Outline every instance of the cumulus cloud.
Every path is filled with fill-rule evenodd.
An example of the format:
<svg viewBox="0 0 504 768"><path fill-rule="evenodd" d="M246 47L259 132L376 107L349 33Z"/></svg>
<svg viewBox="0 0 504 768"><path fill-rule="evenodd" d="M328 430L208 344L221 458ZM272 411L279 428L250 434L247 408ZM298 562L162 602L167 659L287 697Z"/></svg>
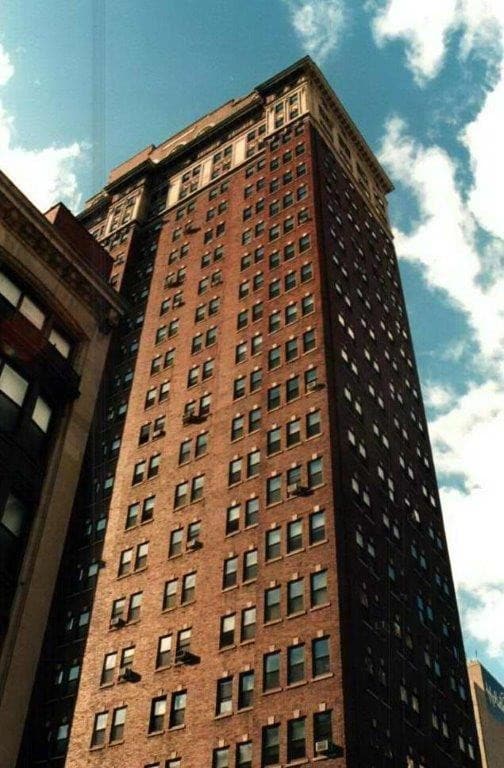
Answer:
<svg viewBox="0 0 504 768"><path fill-rule="evenodd" d="M456 399L456 395L452 388L443 383L443 384L430 381L423 387L423 399L425 405L436 410L441 410L452 405Z"/></svg>
<svg viewBox="0 0 504 768"><path fill-rule="evenodd" d="M52 145L35 149L26 148L18 139L14 115L0 99L0 168L40 210L46 210L55 203L61 200L75 210L80 206L81 198L78 187L77 164L83 159L84 149L82 145L76 142L63 146ZM15 69L8 54L0 44L0 86L4 86L15 74Z"/></svg>
<svg viewBox="0 0 504 768"><path fill-rule="evenodd" d="M485 55L494 58L499 56L502 36L501 32L504 21L504 4L500 0L426 0L419 4L410 0L386 0L370 6L374 12L372 27L377 44L381 45L391 40L403 40L405 44L407 63L419 85L423 85L438 74L443 65L450 39L454 32L460 31L460 54L463 58L476 49L485 49Z"/></svg>
<svg viewBox="0 0 504 768"><path fill-rule="evenodd" d="M285 0L290 10L291 22L298 36L305 51L320 63L324 61L327 57L338 45L345 24L346 14L343 0Z"/></svg>
<svg viewBox="0 0 504 768"><path fill-rule="evenodd" d="M504 150L502 146L502 134L504 123L504 63L501 63L500 76L496 86L487 94L483 107L473 122L462 131L461 138L470 154L474 183L469 199L469 208L483 227L497 237L504 239L504 219L503 215L501 181L504 176Z"/></svg>
<svg viewBox="0 0 504 768"><path fill-rule="evenodd" d="M498 273L493 280L482 282L484 271L477 247L478 223L465 201L456 181L457 165L444 149L438 146L425 147L412 137L405 122L400 117L392 117L388 122L380 153L381 159L393 178L413 193L418 203L420 218L419 225L409 232L396 231L396 246L401 257L420 266L429 286L443 291L454 307L464 312L485 355L492 359L500 355L504 346L504 274Z"/></svg>

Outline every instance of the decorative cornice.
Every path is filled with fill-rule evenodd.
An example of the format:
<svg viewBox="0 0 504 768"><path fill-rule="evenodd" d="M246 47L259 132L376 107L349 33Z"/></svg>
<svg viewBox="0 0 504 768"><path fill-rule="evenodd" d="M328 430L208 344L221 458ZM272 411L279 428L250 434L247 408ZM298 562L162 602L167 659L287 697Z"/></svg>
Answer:
<svg viewBox="0 0 504 768"><path fill-rule="evenodd" d="M44 262L80 301L85 303L96 317L101 321L108 316L111 308L120 314L124 314L124 305L118 294L110 288L103 278L90 267L71 247L52 225L22 194L0 171L0 223L34 252L34 257Z"/></svg>

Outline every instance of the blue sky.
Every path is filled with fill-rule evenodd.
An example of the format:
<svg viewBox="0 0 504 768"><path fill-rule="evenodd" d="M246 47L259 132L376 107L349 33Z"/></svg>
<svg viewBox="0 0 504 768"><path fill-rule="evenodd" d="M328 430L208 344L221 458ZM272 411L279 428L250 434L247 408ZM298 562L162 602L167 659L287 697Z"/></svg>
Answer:
<svg viewBox="0 0 504 768"><path fill-rule="evenodd" d="M76 210L103 184L108 170L149 143L159 143L192 120L231 98L241 95L306 53L313 55L395 183L390 208L429 421L468 656L478 655L497 677L504 681L504 571L501 552L504 538L504 497L500 480L504 450L504 220L500 180L504 178L504 152L501 139L504 123L504 3L500 0L347 0L163 0L100 0L69 3L65 0L28 1L4 0L0 12L0 165L42 210L60 198Z"/></svg>

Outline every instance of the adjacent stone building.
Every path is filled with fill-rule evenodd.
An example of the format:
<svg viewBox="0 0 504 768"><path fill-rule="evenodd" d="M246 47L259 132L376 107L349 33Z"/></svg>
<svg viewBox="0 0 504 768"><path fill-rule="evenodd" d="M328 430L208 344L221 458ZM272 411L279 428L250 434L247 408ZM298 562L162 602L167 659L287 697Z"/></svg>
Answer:
<svg viewBox="0 0 504 768"><path fill-rule="evenodd" d="M14 765L23 729L69 518L110 338L110 329L122 312L120 299L107 284L112 259L62 204L43 215L0 172L0 734L0 763L4 766Z"/></svg>

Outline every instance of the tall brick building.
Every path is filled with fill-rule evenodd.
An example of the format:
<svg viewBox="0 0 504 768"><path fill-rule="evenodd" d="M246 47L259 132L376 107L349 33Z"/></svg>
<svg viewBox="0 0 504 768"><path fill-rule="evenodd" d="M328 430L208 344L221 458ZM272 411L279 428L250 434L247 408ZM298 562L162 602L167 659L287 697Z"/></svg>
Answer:
<svg viewBox="0 0 504 768"><path fill-rule="evenodd" d="M318 764L349 768L479 766L479 760L460 628L427 429L385 201L393 186L318 68L307 57L259 86L245 98L228 102L157 147L150 146L111 172L106 188L90 201L80 219L114 258L112 282L130 304L130 318L116 334L65 550L19 766L50 765L151 768L244 768Z"/></svg>

